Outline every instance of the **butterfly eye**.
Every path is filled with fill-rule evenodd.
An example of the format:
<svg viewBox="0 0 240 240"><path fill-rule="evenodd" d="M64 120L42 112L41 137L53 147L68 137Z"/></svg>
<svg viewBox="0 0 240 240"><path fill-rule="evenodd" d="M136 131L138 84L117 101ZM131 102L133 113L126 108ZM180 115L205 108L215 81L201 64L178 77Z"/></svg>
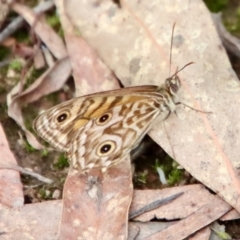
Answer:
<svg viewBox="0 0 240 240"><path fill-rule="evenodd" d="M111 141L106 141L104 142L98 146L96 153L99 157L102 157L110 155L114 150L115 150L116 146L115 142Z"/></svg>
<svg viewBox="0 0 240 240"><path fill-rule="evenodd" d="M60 114L56 117L56 121L59 123L60 123L66 120L66 118L67 120L70 114L68 112L64 112Z"/></svg>
<svg viewBox="0 0 240 240"><path fill-rule="evenodd" d="M112 114L110 113L105 113L105 114L99 117L96 121L97 124L100 125L104 125L110 121L112 116Z"/></svg>
<svg viewBox="0 0 240 240"><path fill-rule="evenodd" d="M168 78L166 80L166 85L170 92L170 93L174 95L175 94L176 94L181 85L180 81L177 75L172 76L174 77Z"/></svg>

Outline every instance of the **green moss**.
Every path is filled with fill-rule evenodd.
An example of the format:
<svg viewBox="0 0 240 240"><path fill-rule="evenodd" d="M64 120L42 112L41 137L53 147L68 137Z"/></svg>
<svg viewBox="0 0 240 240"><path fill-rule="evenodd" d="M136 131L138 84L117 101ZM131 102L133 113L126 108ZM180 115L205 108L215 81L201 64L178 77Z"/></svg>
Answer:
<svg viewBox="0 0 240 240"><path fill-rule="evenodd" d="M0 46L0 60L1 62L7 58L7 56L9 56L11 52L9 48L2 46Z"/></svg>
<svg viewBox="0 0 240 240"><path fill-rule="evenodd" d="M41 156L43 157L47 157L49 153L50 152L46 149L43 149L41 152Z"/></svg>
<svg viewBox="0 0 240 240"><path fill-rule="evenodd" d="M182 178L183 174L183 171L184 170L175 168L169 173L168 178L168 184L172 186L180 182Z"/></svg>
<svg viewBox="0 0 240 240"><path fill-rule="evenodd" d="M32 85L33 82L35 82L35 80L39 78L44 72L44 69L38 69L32 68L28 71L29 73L28 77L27 75L26 83L24 87L24 89L28 88L31 84Z"/></svg>
<svg viewBox="0 0 240 240"><path fill-rule="evenodd" d="M41 189L39 190L39 194L42 200L43 199L47 199L45 200L50 199L51 199L51 197L48 193L47 191L50 191L45 189Z"/></svg>
<svg viewBox="0 0 240 240"><path fill-rule="evenodd" d="M28 153L36 152L36 149L30 145L26 140L25 143L25 148Z"/></svg>
<svg viewBox="0 0 240 240"><path fill-rule="evenodd" d="M60 20L56 13L52 15L46 17L46 20L49 25L54 28L56 27L60 27L61 23L60 24Z"/></svg>
<svg viewBox="0 0 240 240"><path fill-rule="evenodd" d="M216 13L221 11L226 8L227 4L228 4L228 0L214 0L216 1L208 0L204 0L204 1L208 8L211 12L215 12Z"/></svg>
<svg viewBox="0 0 240 240"><path fill-rule="evenodd" d="M69 163L67 158L66 158L65 154L60 154L60 155L57 162L54 164L54 167L58 169L63 169L67 167L69 167Z"/></svg>
<svg viewBox="0 0 240 240"><path fill-rule="evenodd" d="M224 12L223 18L224 24L228 31L239 36L240 36L240 7L236 8L238 9L232 11L230 16L227 11L225 14Z"/></svg>
<svg viewBox="0 0 240 240"><path fill-rule="evenodd" d="M165 175L166 176L168 185L174 185L180 182L182 178L183 170L179 169L178 168L179 165L174 162L172 158L168 157L170 158L166 161L169 162L171 162L171 164L160 164L158 158L155 162L154 167L153 165L154 170L158 173L160 168L164 173Z"/></svg>
<svg viewBox="0 0 240 240"><path fill-rule="evenodd" d="M63 37L64 35L64 33L61 25L60 20L57 14L55 13L52 15L48 15L46 18L47 22L51 27L55 29L55 30L59 35L59 36Z"/></svg>
<svg viewBox="0 0 240 240"><path fill-rule="evenodd" d="M12 61L11 61L9 65L9 68L14 70L20 72L22 68L23 67L21 62L17 59L16 59Z"/></svg>
<svg viewBox="0 0 240 240"><path fill-rule="evenodd" d="M216 230L213 228L211 228L216 234L220 239L225 240L229 240L233 239L229 234L224 231Z"/></svg>
<svg viewBox="0 0 240 240"><path fill-rule="evenodd" d="M31 132L35 132L32 125L34 119L37 115L37 111L39 111L35 108L31 107L28 106L30 105L26 106L22 109L22 110L24 117L24 123L26 128Z"/></svg>
<svg viewBox="0 0 240 240"><path fill-rule="evenodd" d="M19 42L26 43L26 44L30 43L29 32L27 29L21 29L20 31L16 31L13 35L14 39L15 37L18 43Z"/></svg>
<svg viewBox="0 0 240 240"><path fill-rule="evenodd" d="M59 104L59 91L55 92L54 92L46 96L45 97L47 101L52 103L53 105L53 106L57 104Z"/></svg>
<svg viewBox="0 0 240 240"><path fill-rule="evenodd" d="M137 175L137 181L141 183L146 184L147 181L148 171L142 171L144 172L139 172Z"/></svg>

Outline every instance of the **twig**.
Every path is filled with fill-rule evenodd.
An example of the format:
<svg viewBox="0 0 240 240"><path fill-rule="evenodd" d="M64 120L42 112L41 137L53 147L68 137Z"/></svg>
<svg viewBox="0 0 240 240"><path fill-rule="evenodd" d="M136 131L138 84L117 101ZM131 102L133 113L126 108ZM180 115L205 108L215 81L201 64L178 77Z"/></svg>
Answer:
<svg viewBox="0 0 240 240"><path fill-rule="evenodd" d="M0 165L0 169L9 169L18 171L22 173L23 174L29 175L33 177L38 179L38 180L43 182L46 183L50 184L53 183L53 180L50 179L42 176L42 175L35 173L29 170L28 170L16 165Z"/></svg>
<svg viewBox="0 0 240 240"><path fill-rule="evenodd" d="M150 211L159 207L173 201L174 200L182 195L183 195L184 192L180 192L180 193L175 194L169 197L167 197L163 199L155 201L137 210L136 211L129 214L129 220L130 220L146 212Z"/></svg>
<svg viewBox="0 0 240 240"><path fill-rule="evenodd" d="M212 14L212 18L214 22L219 36L222 42L222 43L228 52L239 58L240 56L240 40L236 37L230 34L225 28L222 22L221 12L217 14Z"/></svg>
<svg viewBox="0 0 240 240"><path fill-rule="evenodd" d="M2 43L5 39L11 35L18 29L22 26L25 20L21 17L19 16L13 21L2 31L1 30L0 37L0 43ZM33 7L33 11L37 13L41 13L47 11L52 8L54 7L54 2L52 0L48 0L50 1L42 2L37 6L34 9Z"/></svg>

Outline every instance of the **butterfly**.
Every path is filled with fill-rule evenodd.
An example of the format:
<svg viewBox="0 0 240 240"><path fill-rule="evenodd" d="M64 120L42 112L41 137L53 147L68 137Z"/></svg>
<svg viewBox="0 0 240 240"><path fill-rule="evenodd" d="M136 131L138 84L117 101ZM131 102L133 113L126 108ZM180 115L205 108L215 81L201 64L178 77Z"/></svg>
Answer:
<svg viewBox="0 0 240 240"><path fill-rule="evenodd" d="M148 85L124 88L116 90L101 92L75 98L62 103L53 107L41 114L34 120L33 125L36 132L46 141L56 149L66 153L72 167L80 171L85 173L94 168L99 168L104 172L111 166L120 162L128 153L137 146L145 135L153 126L157 122L165 120L176 108L177 93L181 85L177 73L188 65L192 64L192 62L187 64L173 75L165 80L165 83L160 86Z"/></svg>
<svg viewBox="0 0 240 240"><path fill-rule="evenodd" d="M175 112L177 105L181 103L177 101L177 93L181 85L180 79L176 74L194 62L190 62L165 80L165 83L159 86L149 85L130 87L115 90L96 93L75 98L55 106L41 114L34 120L33 125L36 132L46 141L56 149L66 153L72 167L84 173L88 172L91 168L99 168L104 172L111 166L120 162L130 151L136 147L147 133L156 123L165 120L173 112ZM171 53L173 42L174 22L172 30L170 54L170 67L171 65ZM192 109L194 109L183 103L182 104Z"/></svg>

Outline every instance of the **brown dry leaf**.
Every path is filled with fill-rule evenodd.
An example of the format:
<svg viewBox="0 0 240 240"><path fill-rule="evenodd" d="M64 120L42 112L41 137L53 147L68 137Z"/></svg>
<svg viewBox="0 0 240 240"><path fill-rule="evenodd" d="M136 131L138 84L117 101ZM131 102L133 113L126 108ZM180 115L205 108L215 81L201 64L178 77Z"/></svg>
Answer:
<svg viewBox="0 0 240 240"><path fill-rule="evenodd" d="M182 219L165 230L157 233L157 229L149 229L148 234L149 239L175 239L177 240L185 238L213 222L214 221L219 218L231 209L231 206L222 200L216 195L210 194L203 185L189 185L187 186L177 187L160 190L135 190L132 204L130 210L131 213L157 200L162 199L180 192L184 192L184 194L175 200L165 205L151 211L145 213L135 218L134 221L148 222L156 218L160 220L165 219L169 220ZM147 233L146 226L145 228L145 234Z"/></svg>
<svg viewBox="0 0 240 240"><path fill-rule="evenodd" d="M183 192L184 194L166 205L160 207L156 209L145 213L135 218L134 220L142 221L143 222L147 222L155 218L160 219L165 219L169 220L180 219L185 218L189 216L211 202L217 201L221 202L223 206L230 206L222 200L217 196L210 193L206 190L204 186L199 184L190 185L178 187L168 188L161 190L135 190L134 192L133 201L130 209L130 213L131 213L154 201L168 197L180 192Z"/></svg>
<svg viewBox="0 0 240 240"><path fill-rule="evenodd" d="M56 240L62 205L62 201L49 201L45 202L32 204L26 204L21 208L15 209L11 209L7 208L0 204L0 210L1 236L1 240L16 240L14 239L23 240L30 240L34 239L41 240Z"/></svg>
<svg viewBox="0 0 240 240"><path fill-rule="evenodd" d="M129 239L144 239L158 232L160 234L154 239L185 239L185 237L194 233L193 237L190 239L208 239L211 232L209 227L202 228L212 222L225 212L229 212L223 216L229 216L227 220L232 220L234 216L229 210L231 207L221 200L218 196L210 194L202 185L188 185L190 186L185 186L159 190L135 190L132 204L130 210L131 213L157 200L163 199L170 195L170 196L180 192L184 192L184 195L176 200L166 205L154 210L144 213L133 221L129 222ZM198 215L193 221L192 219L192 214L193 214L210 204L209 211ZM160 232L174 224L176 224L172 231ZM214 208L216 203L217 208L221 209L221 213L216 210L212 211L211 208ZM176 219L185 219L182 221L174 221ZM157 218L157 222L153 222ZM166 219L171 221L166 222Z"/></svg>
<svg viewBox="0 0 240 240"><path fill-rule="evenodd" d="M9 147L5 134L1 125L0 126L0 148L1 146L0 155L0 190L1 188L0 195L0 203L6 206L13 208L19 207L23 206L24 199L23 198L22 184L20 178L19 172L18 172L14 170L8 170L4 169L4 166L18 165L17 164L16 160Z"/></svg>
<svg viewBox="0 0 240 240"><path fill-rule="evenodd" d="M221 221L227 221L231 220L240 219L240 213L238 212L234 209L233 209L220 218Z"/></svg>
<svg viewBox="0 0 240 240"><path fill-rule="evenodd" d="M210 227L206 227L202 229L198 231L198 232L188 239L189 240L205 240L210 239L211 231Z"/></svg>
<svg viewBox="0 0 240 240"><path fill-rule="evenodd" d="M231 209L231 206L224 202L219 198L217 198L214 202L210 202L195 212L191 215L175 224L160 232L154 234L144 239L147 239L145 240L156 239L164 239L179 240L184 239L203 227L204 226L208 225L219 218L220 217L229 210Z"/></svg>
<svg viewBox="0 0 240 240"><path fill-rule="evenodd" d="M60 229L60 238L61 240L78 238L91 240L92 239L127 239L128 217L128 212L132 199L132 192L133 194L130 160L128 157L126 160L111 168L104 174L102 172L95 170L90 171L90 173L86 175L80 175L79 172L74 171L70 171L65 183L63 198L63 211Z"/></svg>
<svg viewBox="0 0 240 240"><path fill-rule="evenodd" d="M175 224L176 222L173 221L169 222L165 222L157 221L159 222L154 222L150 221L152 222L141 223L143 222L130 222L129 225L129 231L128 240L141 240L146 238L157 232L163 231L163 230L168 228L170 226ZM210 235L211 235L211 231L210 227L205 227L197 232L190 238L187 239L192 240L205 240L209 239ZM161 237L157 239L166 239ZM178 240L182 239L180 238L180 236Z"/></svg>
<svg viewBox="0 0 240 240"><path fill-rule="evenodd" d="M151 137L168 152L172 155L172 147L177 161L196 178L217 193L240 212L240 196L239 169L240 164L239 157L240 141L237 134L240 130L239 118L236 113L240 111L239 97L240 85L231 67L227 56L218 37L209 12L202 1L198 0L194 1L166 0L162 1L140 2L135 0L127 1L121 1L121 7L111 1L106 0L100 2L90 1L82 2L80 9L79 2L75 0L65 2L65 8L71 20L85 38L98 52L101 57L111 68L125 86L133 85L152 84L159 85L168 77L170 40L173 23L176 22L176 29L174 36L172 55L173 62L172 70L193 60L196 64L188 67L178 74L183 84L179 94L181 101L197 109L205 111L212 111L212 114L200 113L179 105L177 116L172 114L165 122L170 141L160 125L150 132Z"/></svg>
<svg viewBox="0 0 240 240"><path fill-rule="evenodd" d="M51 201L33 204L28 204L18 209L10 209L0 205L1 240L14 239L36 239L40 240L67 239L76 239L76 236L79 236L80 228L82 229L81 234L85 234L85 239L91 239L87 234L90 230L94 231L94 223L99 221L100 229L106 228L106 232L98 232L99 239L121 239L115 236L103 238L100 234L107 234L107 230L111 229L109 225L111 224L113 233L119 225L120 220L116 218L112 218L112 214L109 214L108 211L116 212L120 210L119 215L127 217L127 212L124 205L124 201L128 202L131 197L124 193L125 186L125 182L119 182L119 178L115 178L114 183L105 185L103 181L99 186L97 181L90 181L91 184L87 184L87 177L78 176L71 173L66 184L71 184L68 189L70 189L70 193L64 192L67 196L63 201L69 201L69 196L81 200L77 204L69 206L69 210L65 208L62 201ZM218 210L223 208L222 203L228 205L218 198L219 201L212 201L212 209L207 212L202 211L209 203L201 206L195 213L189 215L182 220L178 221L162 222L159 220L156 222L142 222L136 221L129 223L129 228L128 239L144 239L154 234L162 234L167 232L167 235L154 239L182 239L187 233L183 236L184 231L188 230L188 234L194 229L193 226L200 223L203 225L209 224L212 220L208 222L204 223L208 216L212 217L213 209L214 204L218 204ZM172 194L180 191L191 192L194 194L198 190L204 188L198 185L175 188L175 192L171 189L157 190L156 193L158 197ZM175 216L181 216L184 208L186 211L190 204L194 205L197 201L195 198L195 202L189 202L180 209L178 200L168 203L174 206L172 208L173 210L175 205ZM65 229L65 236L57 234L61 217L61 212L63 206L63 215L69 216L64 220L68 222L64 225ZM135 196L133 206L139 206L139 201L142 205L142 199L138 198L144 196L145 201L149 191L144 189L137 199ZM209 233L209 228L198 231L195 236L204 239L209 239L205 236ZM167 210L162 218L172 219L172 209L168 215ZM111 190L115 189L116 197L113 192L109 191L108 186L111 186ZM123 199L118 195L125 194L128 198ZM79 222L79 218L83 218L82 215L85 217L83 222ZM104 205L108 205L105 209L100 208ZM97 239L96 235L92 234L91 237ZM114 171L122 170L121 166ZM92 208L89 206L95 206L95 210ZM118 173L110 172L114 175ZM85 201L88 196L88 202ZM117 208L115 204L119 204ZM181 225L185 222L185 226ZM126 169L127 173L130 170ZM81 189L84 191L77 191ZM106 218L111 219L107 221ZM89 228L91 225L93 228Z"/></svg>
<svg viewBox="0 0 240 240"><path fill-rule="evenodd" d="M89 182L88 176L80 176L71 172L66 183L69 187L65 188L71 192L65 192L66 195L62 201L50 201L41 203L24 205L23 207L15 210L6 208L0 205L0 222L2 223L1 232L1 240L14 239L30 239L49 240L56 239L62 208L66 223L61 226L62 233L57 239L76 239L76 236L83 236L87 239L121 239L120 235L116 235L117 229L125 229L119 225L121 218L127 218L127 210L124 205L132 198L125 190L129 191L129 187L124 185L129 183L129 179L125 178L126 182L119 181L119 178L115 178L113 182L111 177L96 181L92 178ZM154 234L159 234L155 239L175 239L180 240L194 232L197 225L200 228L205 225L210 224L213 219L231 207L220 199L210 194L206 196L204 188L199 185L188 186L161 190L155 190L158 199L183 191L189 196L188 192L194 195L199 191L205 197L209 198L209 201L205 200L205 204L199 205L202 200L198 195L185 203L181 201L181 197L165 206L160 208L166 210L170 206L170 215L165 210L160 218L183 216L183 220L177 221L168 221L146 222L134 221L129 223L128 239L145 239ZM132 209L143 204L144 200L146 205L151 201L151 196L154 196L153 201L155 198L154 189L148 198L149 191L145 190L141 191L135 191L135 197L132 205ZM207 239L206 236L210 233L207 227L205 230L201 230L196 233L196 239ZM122 164L117 165L114 171L119 171L125 176ZM115 193L109 194L107 187L115 186ZM80 201L72 205L63 203L67 201L72 202L74 198ZM118 212L113 219L109 211ZM103 227L97 227L102 231L94 231L97 223ZM194 210L194 204L198 205L197 210ZM115 175L114 172L110 172L108 176ZM181 214L185 209L187 216ZM110 230L113 235L108 235ZM115 206L119 204L122 208ZM85 182L91 183L88 186ZM175 208L175 215L172 214ZM120 195L126 196L124 199ZM203 210L207 208L207 213ZM107 183L110 179L111 183ZM183 196L183 200L187 198ZM126 234L122 231L122 235ZM152 211L159 211L157 209Z"/></svg>
<svg viewBox="0 0 240 240"><path fill-rule="evenodd" d="M119 88L119 85L117 79L109 69L101 60L96 53L76 31L74 27L66 15L64 8L64 1L60 0L56 0L55 3L58 10L63 29L64 29L64 35L67 48L71 63L72 66L76 89L76 96L79 96L102 91L110 90Z"/></svg>
<svg viewBox="0 0 240 240"><path fill-rule="evenodd" d="M16 42L15 46L12 46L12 50L14 55L19 56L21 58L27 58L33 55L34 53L34 52L33 48L28 46L24 43L18 43Z"/></svg>
<svg viewBox="0 0 240 240"><path fill-rule="evenodd" d="M39 50L37 45L34 45L35 56L34 57L34 65L35 69L40 69L44 67L45 65L45 60L43 54L43 52Z"/></svg>
<svg viewBox="0 0 240 240"><path fill-rule="evenodd" d="M11 93L8 93L11 97L8 102L8 115L16 121L22 128L25 132L27 138L29 142L34 148L39 149L44 148L37 140L33 134L26 129L23 118L21 110L22 105L35 101L41 97L55 91L61 89L63 85L68 78L71 72L71 68L70 63L67 57L56 62L54 66L47 71L33 83L33 84L20 94L13 98Z"/></svg>
<svg viewBox="0 0 240 240"><path fill-rule="evenodd" d="M1 28L3 23L4 23L6 17L9 11L9 6L6 2L2 2L1 0L0 5L0 28Z"/></svg>
<svg viewBox="0 0 240 240"><path fill-rule="evenodd" d="M67 52L66 51L65 46L62 40L46 22L43 18L38 16L39 15L26 6L22 5L18 3L12 3L11 8L19 14L32 26L34 31L41 39L51 51L54 56L58 59L59 59L63 58L67 56Z"/></svg>
<svg viewBox="0 0 240 240"><path fill-rule="evenodd" d="M22 114L21 113L21 107L22 105L36 100L42 96L58 90L61 88L70 75L71 69L64 44L62 40L53 30L46 22L42 17L40 18L34 11L27 7L23 5L14 2L11 6L13 10L17 12L30 24L41 39L51 51L56 58L61 60L58 61L47 71L31 86L23 92L21 92L21 84L19 84L17 88L14 89L14 91L19 89L20 94L13 99L9 97L13 94L9 92L8 99L8 105L9 107L8 112L9 116L13 118L22 128L25 132L27 138L29 142L34 148L38 149L42 149L43 147L37 140L34 135L25 128Z"/></svg>
<svg viewBox="0 0 240 240"><path fill-rule="evenodd" d="M129 222L129 225L128 240L137 240L144 239L148 236L155 233L163 230L175 223L174 221L170 222L146 222L146 223L135 221L137 222Z"/></svg>

